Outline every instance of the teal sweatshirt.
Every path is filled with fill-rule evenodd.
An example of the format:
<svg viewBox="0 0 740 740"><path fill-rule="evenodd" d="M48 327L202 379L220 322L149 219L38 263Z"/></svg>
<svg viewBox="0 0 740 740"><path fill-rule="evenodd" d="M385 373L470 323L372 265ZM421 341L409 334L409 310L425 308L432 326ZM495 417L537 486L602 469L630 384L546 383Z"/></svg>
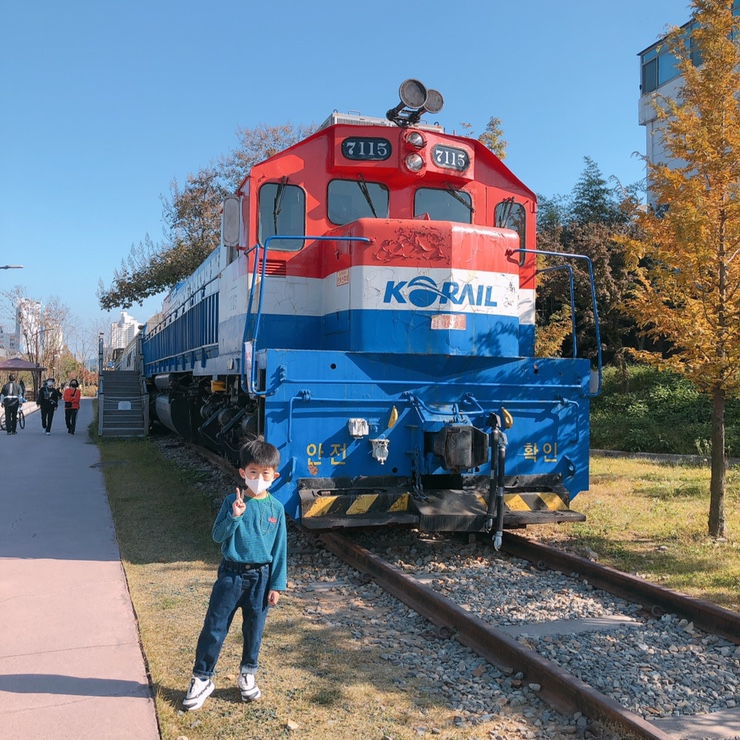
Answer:
<svg viewBox="0 0 740 740"><path fill-rule="evenodd" d="M268 493L265 499L257 499L244 495L244 501L246 508L244 514L235 518L232 513L232 506L237 494L228 495L222 505L213 527L212 534L214 540L221 544L221 550L224 558L233 562L255 564L270 563L270 590L283 591L287 590L287 534L284 508L278 500Z"/></svg>

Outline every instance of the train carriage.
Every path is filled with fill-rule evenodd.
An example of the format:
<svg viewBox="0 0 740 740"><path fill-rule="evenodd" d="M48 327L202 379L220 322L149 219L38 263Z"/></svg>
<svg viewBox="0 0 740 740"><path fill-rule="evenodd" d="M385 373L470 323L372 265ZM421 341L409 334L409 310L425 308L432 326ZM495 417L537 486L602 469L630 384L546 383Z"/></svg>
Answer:
<svg viewBox="0 0 740 740"><path fill-rule="evenodd" d="M144 367L152 391L154 416L177 433L234 457L247 436L260 433L282 451L281 475L272 489L292 518L311 528L408 524L428 530L488 531L536 523L582 519L569 504L588 484L591 362L582 358L539 358L534 353L536 269L536 196L490 151L476 140L445 133L440 126L420 124L421 115L441 103L441 96L412 79L401 86L401 103L382 120L335 114L313 135L253 167L235 195L224 203L223 245L169 295L160 313L147 323L143 339Z"/></svg>

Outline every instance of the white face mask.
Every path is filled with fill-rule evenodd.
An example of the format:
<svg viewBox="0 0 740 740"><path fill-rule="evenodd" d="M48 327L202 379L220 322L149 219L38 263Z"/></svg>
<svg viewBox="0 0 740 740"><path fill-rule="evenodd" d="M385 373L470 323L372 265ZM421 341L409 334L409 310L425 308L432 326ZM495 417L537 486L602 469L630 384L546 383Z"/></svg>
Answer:
<svg viewBox="0 0 740 740"><path fill-rule="evenodd" d="M260 478L254 479L249 479L245 477L244 479L247 486L255 495L259 495L269 489L271 485L271 481L265 481Z"/></svg>

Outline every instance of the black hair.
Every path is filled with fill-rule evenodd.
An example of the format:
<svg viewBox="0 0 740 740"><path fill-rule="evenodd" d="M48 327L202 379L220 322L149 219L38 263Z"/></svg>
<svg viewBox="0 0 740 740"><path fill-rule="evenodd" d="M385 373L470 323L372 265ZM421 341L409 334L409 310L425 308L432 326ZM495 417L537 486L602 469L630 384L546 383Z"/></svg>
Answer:
<svg viewBox="0 0 740 740"><path fill-rule="evenodd" d="M247 442L240 448L239 455L240 468L244 469L250 464L254 464L265 467L270 467L277 470L280 463L280 454L278 449L272 444L267 442L261 436Z"/></svg>
<svg viewBox="0 0 740 740"><path fill-rule="evenodd" d="M76 388L77 388L79 384L77 380L76 379L72 379L70 382L70 386Z"/></svg>
<svg viewBox="0 0 740 740"><path fill-rule="evenodd" d="M14 382L16 379L15 375L11 373L9 376L9 382Z"/></svg>

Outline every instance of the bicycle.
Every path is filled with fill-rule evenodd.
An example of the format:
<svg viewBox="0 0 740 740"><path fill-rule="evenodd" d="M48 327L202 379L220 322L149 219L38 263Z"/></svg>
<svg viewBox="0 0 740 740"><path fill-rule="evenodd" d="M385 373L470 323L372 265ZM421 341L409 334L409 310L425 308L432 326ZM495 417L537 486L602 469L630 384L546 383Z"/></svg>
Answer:
<svg viewBox="0 0 740 740"><path fill-rule="evenodd" d="M25 428L25 416L22 408L19 408L17 418L17 425L21 430ZM5 420L5 416L4 411L0 417L0 428L1 432L6 430Z"/></svg>

